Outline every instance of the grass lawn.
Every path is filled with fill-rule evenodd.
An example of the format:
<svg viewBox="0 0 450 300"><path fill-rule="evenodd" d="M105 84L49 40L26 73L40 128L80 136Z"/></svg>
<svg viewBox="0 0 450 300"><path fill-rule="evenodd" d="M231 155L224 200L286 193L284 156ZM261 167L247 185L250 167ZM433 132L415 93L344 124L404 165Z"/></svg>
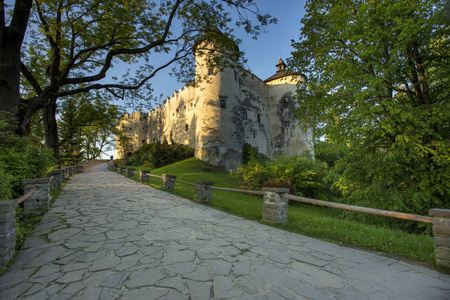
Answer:
<svg viewBox="0 0 450 300"><path fill-rule="evenodd" d="M315 206L298 203L290 203L288 211L288 224L274 226L276 227L300 234L313 237L343 245L360 247L407 257L425 262L434 266L434 246L432 236L424 234L420 235L412 234L400 230L374 224L368 224L345 218L342 210ZM220 187L239 188L239 182L228 173L219 171L213 166L194 157L180 162L157 169L151 170L151 174L160 175L165 174L176 175L178 180L193 182L198 180L214 182L214 186ZM262 220L262 197L238 193L212 190L212 201L205 205L248 219L258 221ZM192 200L194 199L194 187L179 183L175 183L175 190L170 192L181 197ZM150 183L145 183L160 189L162 180L150 177ZM135 166L129 166L137 170L150 170L150 168ZM135 175L133 179L138 180L139 175Z"/></svg>

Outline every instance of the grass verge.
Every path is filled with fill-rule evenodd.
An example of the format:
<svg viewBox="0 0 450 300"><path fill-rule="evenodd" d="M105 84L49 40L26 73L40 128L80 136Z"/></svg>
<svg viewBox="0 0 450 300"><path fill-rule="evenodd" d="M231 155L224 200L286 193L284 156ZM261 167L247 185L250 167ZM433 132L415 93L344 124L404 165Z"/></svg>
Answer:
<svg viewBox="0 0 450 300"><path fill-rule="evenodd" d="M382 252L388 255L395 255L425 262L431 266L435 266L434 259L434 245L432 236L428 234L411 234L401 230L390 228L384 225L376 224L368 224L347 218L342 210L315 206L298 203L290 203L288 210L288 224L274 226L285 230L347 246L369 249ZM214 181L214 186L233 188L239 188L239 182L228 173L219 171L214 166L194 158L192 158L157 169L151 170L151 174L160 175L165 174L176 175L177 179L189 182L200 180L209 181ZM228 213L252 220L258 221L262 219L262 197L230 192L213 190L212 201L206 205ZM171 193L190 200L194 200L194 187L176 182L175 189ZM161 189L161 179L150 177L149 185ZM150 170L150 168L135 166L131 166L137 170ZM137 174L132 179L139 180Z"/></svg>

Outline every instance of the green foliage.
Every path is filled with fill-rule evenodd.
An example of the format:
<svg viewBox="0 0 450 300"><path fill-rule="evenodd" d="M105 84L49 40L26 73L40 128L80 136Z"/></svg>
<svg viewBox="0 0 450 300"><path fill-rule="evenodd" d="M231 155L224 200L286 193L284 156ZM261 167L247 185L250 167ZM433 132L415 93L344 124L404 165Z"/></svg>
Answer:
<svg viewBox="0 0 450 300"><path fill-rule="evenodd" d="M75 149L81 154L77 161L86 161L98 158L103 153L111 149L114 144L113 140L114 134L118 134L117 125L118 120L122 112L117 105L110 104L98 98L94 100L87 95L76 98L70 98L63 102L58 126L60 141L60 154L63 164L69 164L73 163L72 151Z"/></svg>
<svg viewBox="0 0 450 300"><path fill-rule="evenodd" d="M154 143L145 144L134 153L130 160L130 163L136 165L144 165L150 166L153 168L159 168L176 162L194 156L194 150L188 146L172 142L170 145L165 139L162 143L158 142Z"/></svg>
<svg viewBox="0 0 450 300"><path fill-rule="evenodd" d="M0 200L17 198L23 194L23 187L22 180L42 177L46 177L51 168L55 165L52 152L32 144L27 138L21 138L10 134L7 141L0 144ZM0 121L0 131L7 123ZM0 134L0 139L3 138L3 134Z"/></svg>
<svg viewBox="0 0 450 300"><path fill-rule="evenodd" d="M327 171L325 165L306 156L278 156L275 160L267 162L263 164L255 161L251 161L246 165L242 166L237 174L240 180L242 187L251 189L260 190L263 186L286 187L291 188L291 193L301 196L311 197L321 199L326 199L325 192L325 186L323 179Z"/></svg>
<svg viewBox="0 0 450 300"><path fill-rule="evenodd" d="M450 41L445 16L444 1L437 0L429 1L391 0L387 1L343 1L315 0L307 2L305 16L302 20L302 41L293 44L295 50L289 64L296 70L307 73L309 81L298 90L299 106L298 115L303 123L315 128L316 139L325 136L328 142L342 149L348 148L344 156L337 155L336 159L317 154L327 161L335 163L333 170L335 177L334 187L341 192L347 203L426 215L431 207L450 208L450 154L448 129L450 125Z"/></svg>
<svg viewBox="0 0 450 300"><path fill-rule="evenodd" d="M258 147L254 147L247 143L244 143L243 148L243 164L245 165L249 163L251 160L256 161L263 162L268 159L267 157L260 153L259 152Z"/></svg>

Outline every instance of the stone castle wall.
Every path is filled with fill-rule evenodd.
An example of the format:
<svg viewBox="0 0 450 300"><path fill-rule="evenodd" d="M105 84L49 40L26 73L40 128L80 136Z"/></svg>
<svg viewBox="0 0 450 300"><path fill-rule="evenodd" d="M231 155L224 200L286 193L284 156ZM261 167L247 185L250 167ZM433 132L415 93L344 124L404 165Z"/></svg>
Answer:
<svg viewBox="0 0 450 300"><path fill-rule="evenodd" d="M220 72L216 70L209 70L198 57L195 71L203 74L214 73L209 75L207 81L202 81L197 87L185 87L176 92L162 104L145 114L140 111L125 115L120 121L130 139L130 144L125 148L116 145L116 157L121 158L135 151L145 143L160 141L165 139L188 145L194 148L196 157L227 170L234 169L242 163L242 150L244 143L248 143L258 148L261 153L271 158L277 155L286 155L299 154L306 150L313 150L310 142L312 135L309 130L303 133L294 116L296 103L293 99L298 84L305 77L297 76L286 76L267 82L263 81L249 72L243 73L230 69Z"/></svg>

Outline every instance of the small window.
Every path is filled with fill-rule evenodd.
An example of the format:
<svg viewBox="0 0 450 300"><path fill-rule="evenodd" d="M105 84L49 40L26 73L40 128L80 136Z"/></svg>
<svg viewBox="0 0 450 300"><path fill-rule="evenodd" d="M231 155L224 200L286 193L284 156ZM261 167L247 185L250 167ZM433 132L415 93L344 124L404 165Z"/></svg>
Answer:
<svg viewBox="0 0 450 300"><path fill-rule="evenodd" d="M208 71L208 75L213 75L214 74L214 70L211 68L209 68Z"/></svg>
<svg viewBox="0 0 450 300"><path fill-rule="evenodd" d="M257 116L257 122L260 123L261 123L261 116L259 113Z"/></svg>
<svg viewBox="0 0 450 300"><path fill-rule="evenodd" d="M242 119L247 120L247 110L246 109L242 109L241 111Z"/></svg>
<svg viewBox="0 0 450 300"><path fill-rule="evenodd" d="M185 131L187 132L189 129L189 124L185 124Z"/></svg>
<svg viewBox="0 0 450 300"><path fill-rule="evenodd" d="M238 73L235 69L234 71L234 76L236 83L238 80Z"/></svg>
<svg viewBox="0 0 450 300"><path fill-rule="evenodd" d="M284 108L288 108L289 106L289 101L288 97L284 97L283 102L283 106Z"/></svg>
<svg viewBox="0 0 450 300"><path fill-rule="evenodd" d="M290 128L290 121L284 121L284 128Z"/></svg>
<svg viewBox="0 0 450 300"><path fill-rule="evenodd" d="M194 104L192 100L189 104L189 110L192 110L194 108Z"/></svg>
<svg viewBox="0 0 450 300"><path fill-rule="evenodd" d="M253 136L254 140L256 137L256 133L254 131Z"/></svg>
<svg viewBox="0 0 450 300"><path fill-rule="evenodd" d="M226 108L226 99L220 99L220 107L222 108Z"/></svg>
<svg viewBox="0 0 450 300"><path fill-rule="evenodd" d="M142 144L145 144L146 142L146 140L144 139L142 139Z"/></svg>

